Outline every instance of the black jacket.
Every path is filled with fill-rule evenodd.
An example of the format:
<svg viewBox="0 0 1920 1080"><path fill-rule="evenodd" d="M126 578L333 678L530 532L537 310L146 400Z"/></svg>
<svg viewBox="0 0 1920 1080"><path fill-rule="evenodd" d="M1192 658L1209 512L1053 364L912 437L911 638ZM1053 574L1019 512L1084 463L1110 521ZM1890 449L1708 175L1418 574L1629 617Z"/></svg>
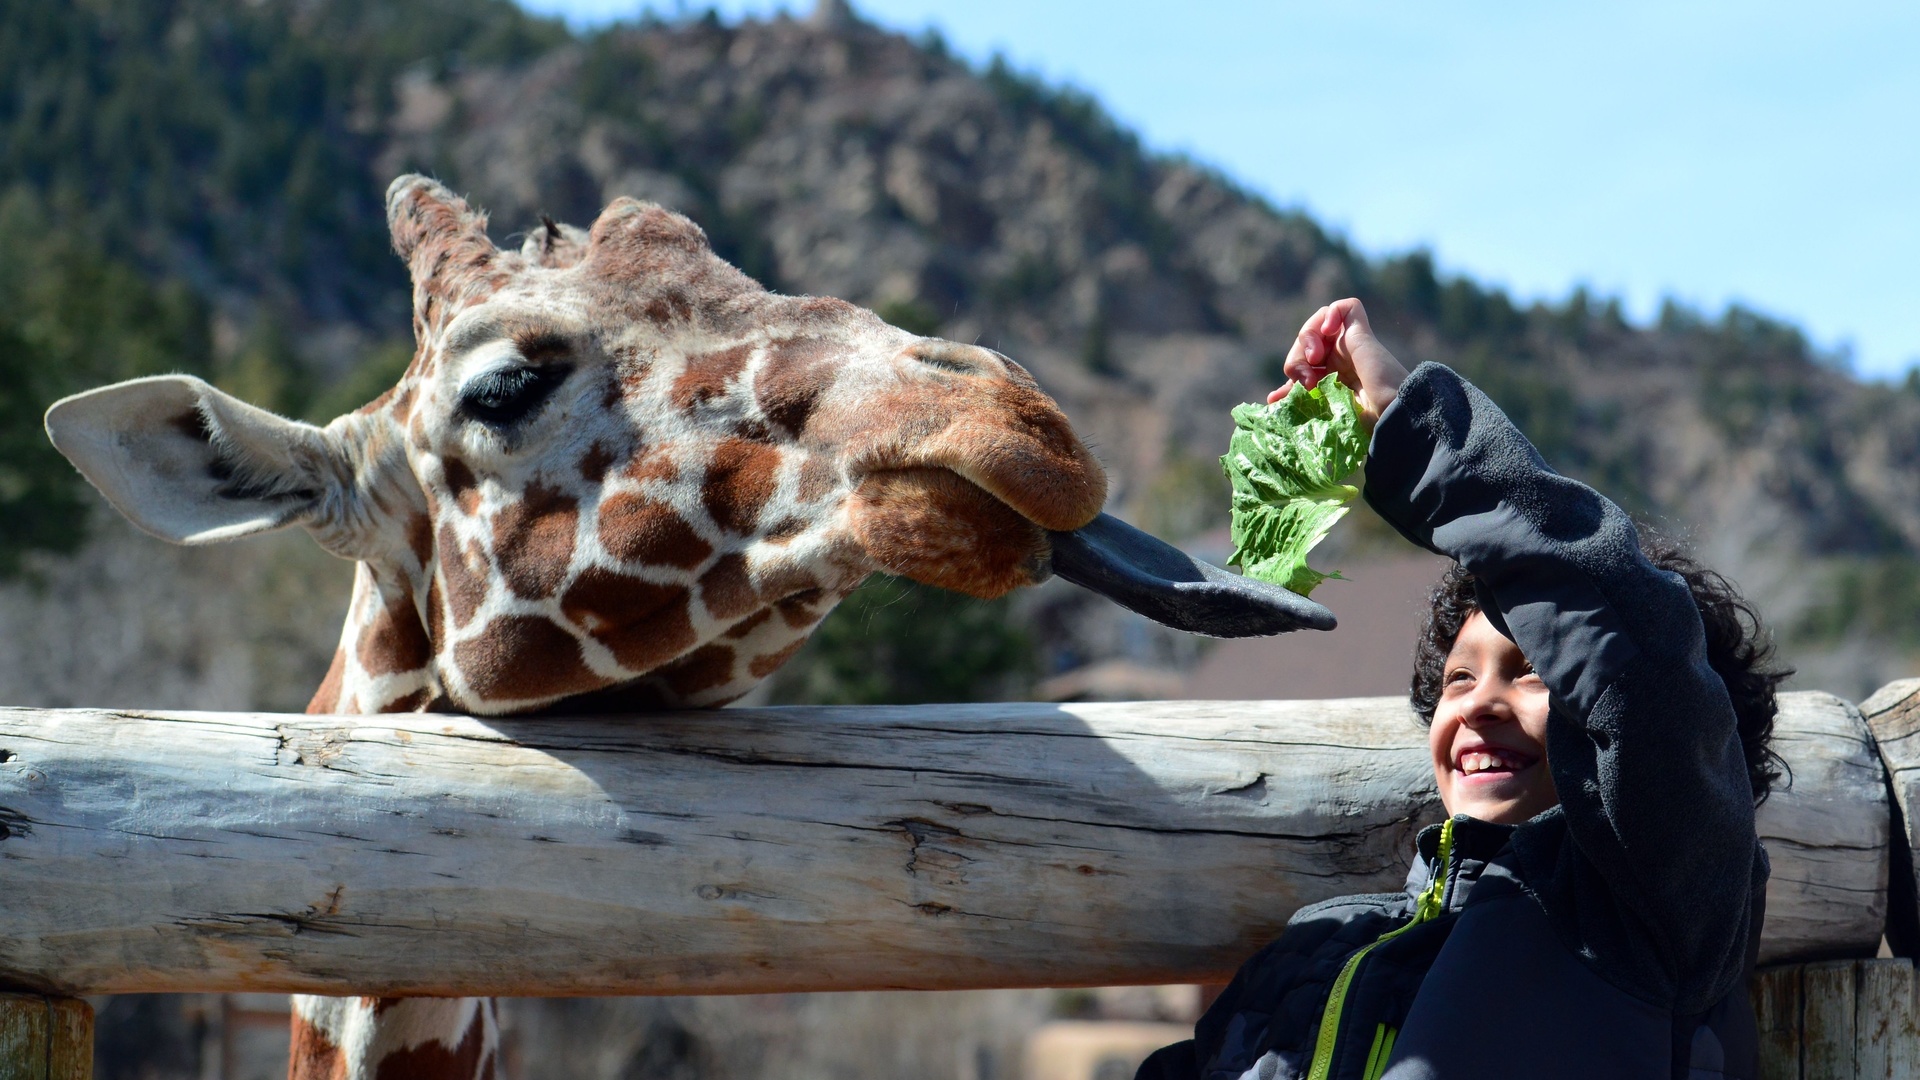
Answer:
<svg viewBox="0 0 1920 1080"><path fill-rule="evenodd" d="M1750 786L1726 686L1707 664L1702 623L1683 580L1646 562L1628 516L1590 488L1555 474L1491 400L1446 368L1427 363L1411 374L1375 430L1365 476L1367 501L1409 540L1455 559L1476 576L1482 610L1520 647L1549 688L1548 760L1562 804L1519 826L1497 826L1462 816L1424 831L1405 892L1338 898L1297 911L1283 936L1251 959L1185 1042L1162 1049L1141 1067L1140 1080L1275 1080L1324 1075L1333 1080L1456 1078L1754 1078L1758 1038L1745 990L1758 945L1767 862L1756 836Z"/></svg>

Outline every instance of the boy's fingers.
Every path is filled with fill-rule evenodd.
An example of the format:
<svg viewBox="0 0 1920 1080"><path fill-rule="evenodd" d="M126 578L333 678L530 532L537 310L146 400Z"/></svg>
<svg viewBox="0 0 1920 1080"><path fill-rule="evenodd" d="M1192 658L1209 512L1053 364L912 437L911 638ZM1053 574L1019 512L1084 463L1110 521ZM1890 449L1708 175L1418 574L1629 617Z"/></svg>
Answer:
<svg viewBox="0 0 1920 1080"><path fill-rule="evenodd" d="M1294 384L1290 381L1269 393L1266 401L1269 405L1284 399Z"/></svg>
<svg viewBox="0 0 1920 1080"><path fill-rule="evenodd" d="M1303 356L1296 356L1288 360L1283 366L1283 372L1292 382L1304 382L1310 389L1317 381L1318 375L1326 370L1324 366L1311 361Z"/></svg>
<svg viewBox="0 0 1920 1080"><path fill-rule="evenodd" d="M1345 302L1344 315L1346 323L1350 326L1356 327L1364 332L1370 333L1370 323L1363 304L1355 298Z"/></svg>
<svg viewBox="0 0 1920 1080"><path fill-rule="evenodd" d="M1330 361L1330 356L1332 340L1322 333L1316 332L1308 337L1308 357L1311 364L1317 367L1325 367Z"/></svg>
<svg viewBox="0 0 1920 1080"><path fill-rule="evenodd" d="M1325 340L1331 341L1338 338L1345 324L1345 313L1341 304L1335 304L1323 309L1325 314L1321 321L1321 337Z"/></svg>

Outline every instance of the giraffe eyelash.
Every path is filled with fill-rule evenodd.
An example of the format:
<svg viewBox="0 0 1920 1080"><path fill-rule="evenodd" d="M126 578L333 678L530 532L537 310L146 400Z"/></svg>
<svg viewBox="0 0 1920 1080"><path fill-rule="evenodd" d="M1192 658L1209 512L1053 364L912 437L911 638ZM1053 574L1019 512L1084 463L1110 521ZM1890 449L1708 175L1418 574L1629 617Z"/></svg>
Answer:
<svg viewBox="0 0 1920 1080"><path fill-rule="evenodd" d="M571 365L551 364L543 367L514 366L497 368L481 373L461 388L458 399L461 412L494 428L504 428L536 414L572 371Z"/></svg>

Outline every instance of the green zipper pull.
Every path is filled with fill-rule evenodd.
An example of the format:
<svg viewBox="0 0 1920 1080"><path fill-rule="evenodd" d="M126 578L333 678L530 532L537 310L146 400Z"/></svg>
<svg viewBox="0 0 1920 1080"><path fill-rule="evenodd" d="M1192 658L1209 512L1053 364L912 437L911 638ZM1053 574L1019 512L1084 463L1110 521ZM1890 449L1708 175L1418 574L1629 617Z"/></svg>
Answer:
<svg viewBox="0 0 1920 1080"><path fill-rule="evenodd" d="M1409 922L1384 934L1360 949L1344 964L1331 989L1316 1038L1314 1056L1305 1080L1328 1080L1334 1060L1339 1026L1346 998L1362 961L1378 945L1438 916L1443 912L1447 880L1450 876L1454 819L1449 817L1442 825L1432 876L1428 885L1416 899L1414 915ZM1373 1050L1379 1054L1378 1065L1382 1070L1390 1052L1394 1031L1383 1024L1377 1028ZM1376 1063L1370 1054L1367 1069L1372 1070ZM1378 1075L1370 1072L1368 1080Z"/></svg>

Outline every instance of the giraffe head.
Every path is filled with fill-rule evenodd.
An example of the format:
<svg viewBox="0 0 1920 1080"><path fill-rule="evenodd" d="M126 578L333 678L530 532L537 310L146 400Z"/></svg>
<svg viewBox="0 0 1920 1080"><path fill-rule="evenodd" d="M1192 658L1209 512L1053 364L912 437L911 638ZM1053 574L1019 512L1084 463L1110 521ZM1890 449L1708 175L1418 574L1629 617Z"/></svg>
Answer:
<svg viewBox="0 0 1920 1080"><path fill-rule="evenodd" d="M139 379L62 400L47 415L52 440L134 523L167 540L195 545L301 524L328 550L361 564L346 633L317 708L354 713L445 705L480 714L553 706L714 705L738 697L788 658L831 607L876 569L987 598L1048 577L1057 540L1100 516L1106 477L1058 408L1021 367L988 349L914 336L840 300L774 295L714 255L695 224L655 205L619 199L586 232L548 223L515 252L490 242L484 217L436 182L407 175L387 195L393 245L411 269L417 354L399 384L376 401L323 427L282 419L185 376Z"/></svg>

